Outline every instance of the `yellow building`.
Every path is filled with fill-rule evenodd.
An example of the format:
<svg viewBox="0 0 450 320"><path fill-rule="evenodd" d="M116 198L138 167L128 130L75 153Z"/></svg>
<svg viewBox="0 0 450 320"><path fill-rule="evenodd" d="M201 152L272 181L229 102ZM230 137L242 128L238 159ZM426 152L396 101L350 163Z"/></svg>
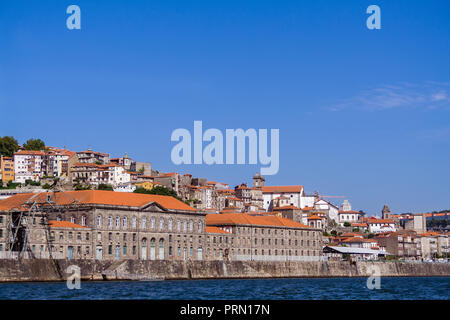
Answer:
<svg viewBox="0 0 450 320"><path fill-rule="evenodd" d="M135 183L135 186L138 187L143 188L147 190L152 190L153 188L153 183L147 181L145 182Z"/></svg>
<svg viewBox="0 0 450 320"><path fill-rule="evenodd" d="M14 179L14 162L11 157L0 156L0 180L4 183L15 180Z"/></svg>

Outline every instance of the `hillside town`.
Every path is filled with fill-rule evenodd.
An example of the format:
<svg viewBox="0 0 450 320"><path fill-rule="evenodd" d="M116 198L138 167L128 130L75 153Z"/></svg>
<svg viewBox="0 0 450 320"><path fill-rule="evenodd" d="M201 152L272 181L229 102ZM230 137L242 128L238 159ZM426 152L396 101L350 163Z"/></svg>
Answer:
<svg viewBox="0 0 450 320"><path fill-rule="evenodd" d="M448 224L450 212L393 214L387 204L380 204L380 216L369 216L362 210L355 210L348 199L342 199L339 205L332 203L333 197L322 196L319 192L307 193L302 185L273 186L259 173L254 174L250 183L244 182L233 187L226 182L211 181L204 177L194 177L188 173L166 172L154 170L150 162L138 162L126 154L112 159L109 154L92 150L76 151L47 146L41 150L27 150L21 147L10 156L0 155L0 258L98 259L103 260L139 259L146 260L250 260L273 261L374 260L390 260L447 262L449 257Z"/></svg>

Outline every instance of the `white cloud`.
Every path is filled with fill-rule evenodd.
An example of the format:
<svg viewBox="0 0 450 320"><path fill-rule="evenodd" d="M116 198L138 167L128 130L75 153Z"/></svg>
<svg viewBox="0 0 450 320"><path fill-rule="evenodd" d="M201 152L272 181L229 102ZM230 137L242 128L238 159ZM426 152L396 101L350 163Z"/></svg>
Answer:
<svg viewBox="0 0 450 320"><path fill-rule="evenodd" d="M366 90L329 108L330 111L336 111L346 109L357 109L371 111L377 111L398 108L421 108L431 110L445 107L446 108L450 107L450 83L426 82L422 84L404 83L392 85L384 85Z"/></svg>

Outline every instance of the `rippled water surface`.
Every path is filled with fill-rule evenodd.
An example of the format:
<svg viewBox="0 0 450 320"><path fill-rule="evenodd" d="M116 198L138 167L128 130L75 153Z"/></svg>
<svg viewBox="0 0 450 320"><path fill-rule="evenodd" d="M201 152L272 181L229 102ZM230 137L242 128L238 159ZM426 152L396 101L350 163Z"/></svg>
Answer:
<svg viewBox="0 0 450 320"><path fill-rule="evenodd" d="M6 283L0 284L0 299L272 299L276 300L287 299L299 299L303 300L318 299L413 299L443 299L448 300L450 296L450 277L413 277L395 278L383 277L381 281L381 289L369 290L366 285L367 278L328 278L314 279L310 278L294 279L260 279L238 280L204 280L182 281L151 281L93 282L81 282L81 290L69 290L65 283Z"/></svg>

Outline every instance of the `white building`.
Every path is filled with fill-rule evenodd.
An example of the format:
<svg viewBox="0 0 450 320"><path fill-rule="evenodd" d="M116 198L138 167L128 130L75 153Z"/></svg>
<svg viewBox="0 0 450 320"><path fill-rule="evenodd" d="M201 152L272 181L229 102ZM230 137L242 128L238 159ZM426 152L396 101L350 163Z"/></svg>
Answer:
<svg viewBox="0 0 450 320"><path fill-rule="evenodd" d="M337 207L331 203L323 199L317 199L314 204L314 210L317 211L323 212L328 215L329 221L333 220L337 223L339 223L339 219L338 214L339 211Z"/></svg>
<svg viewBox="0 0 450 320"><path fill-rule="evenodd" d="M361 213L357 211L353 210L347 211L339 210L339 219L338 221L339 225L344 226L345 222L351 223L355 223L359 221L361 216Z"/></svg>
<svg viewBox="0 0 450 320"><path fill-rule="evenodd" d="M25 150L14 153L14 158L15 182L21 183L25 183L26 180L39 181L44 175L45 169L45 153L40 151L32 151Z"/></svg>
<svg viewBox="0 0 450 320"><path fill-rule="evenodd" d="M289 198L289 205L295 206L301 209L308 206L307 200L304 193L303 186L299 185L295 185L293 186L262 186L261 188L263 195L263 206L264 210L268 211L272 211L274 205L274 201L276 198L285 197Z"/></svg>
<svg viewBox="0 0 450 320"><path fill-rule="evenodd" d="M129 173L122 167L112 163L108 164L100 165L89 163L78 163L73 166L71 174L72 174L72 181L76 183L84 183L92 185L107 184L115 186L132 182L131 181L131 177Z"/></svg>
<svg viewBox="0 0 450 320"><path fill-rule="evenodd" d="M367 221L369 232L374 233L394 232L398 230L397 229L393 220L391 219L379 219L371 217Z"/></svg>
<svg viewBox="0 0 450 320"><path fill-rule="evenodd" d="M127 192L131 193L135 191L136 190L136 186L131 183L122 183L124 184L120 184L113 188L114 191L117 192Z"/></svg>

